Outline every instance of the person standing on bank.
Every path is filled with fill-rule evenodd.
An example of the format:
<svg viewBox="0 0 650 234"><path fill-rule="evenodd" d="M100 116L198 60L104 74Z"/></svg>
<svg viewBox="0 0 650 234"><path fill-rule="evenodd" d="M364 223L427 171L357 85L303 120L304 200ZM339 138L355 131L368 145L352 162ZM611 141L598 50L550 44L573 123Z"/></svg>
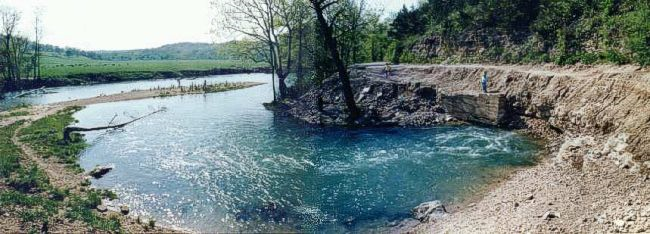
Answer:
<svg viewBox="0 0 650 234"><path fill-rule="evenodd" d="M487 71L485 71L484 70L483 75L481 79L481 85L483 93L487 93L487 88L489 79L488 78Z"/></svg>
<svg viewBox="0 0 650 234"><path fill-rule="evenodd" d="M386 63L385 66L385 78L388 79L389 79L391 74L392 68L390 64L391 63Z"/></svg>

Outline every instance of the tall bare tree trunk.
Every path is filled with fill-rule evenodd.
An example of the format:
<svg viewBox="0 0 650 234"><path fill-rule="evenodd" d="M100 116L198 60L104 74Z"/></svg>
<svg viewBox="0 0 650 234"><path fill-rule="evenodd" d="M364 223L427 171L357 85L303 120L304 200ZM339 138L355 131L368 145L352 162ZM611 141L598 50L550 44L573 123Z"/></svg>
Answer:
<svg viewBox="0 0 650 234"><path fill-rule="evenodd" d="M304 46L303 42L304 38L304 29L302 23L301 23L299 32L299 36L298 41L299 39L298 48L298 52L296 72L296 76L299 81L302 81L304 75L303 72L303 60Z"/></svg>
<svg viewBox="0 0 650 234"><path fill-rule="evenodd" d="M274 53L275 53L272 45L270 44L269 43L270 49L270 55L271 61L270 59L272 71L272 80L273 98L273 99L274 104L277 100L276 94L275 79L276 72L277 66L276 61L274 57L275 56Z"/></svg>
<svg viewBox="0 0 650 234"><path fill-rule="evenodd" d="M317 19L327 47L333 60L334 60L341 84L345 103L349 113L349 117L348 122L352 123L355 120L360 116L360 112L354 100L354 94L350 82L349 74L347 70L346 66L342 60L338 49L337 42L333 35L333 31L324 16L323 0L310 0L315 11Z"/></svg>
<svg viewBox="0 0 650 234"><path fill-rule="evenodd" d="M34 27L35 33L33 63L33 75L36 80L40 79L40 29L40 18L37 13L37 15L35 19Z"/></svg>

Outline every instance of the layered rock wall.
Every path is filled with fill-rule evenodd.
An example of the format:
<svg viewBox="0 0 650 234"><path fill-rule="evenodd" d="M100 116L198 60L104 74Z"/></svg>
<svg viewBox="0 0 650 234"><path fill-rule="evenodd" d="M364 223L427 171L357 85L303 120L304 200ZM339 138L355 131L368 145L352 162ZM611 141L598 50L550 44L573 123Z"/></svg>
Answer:
<svg viewBox="0 0 650 234"><path fill-rule="evenodd" d="M480 92L478 81L484 71L490 78L488 91L504 94L509 116L509 123L513 125L520 119L533 120L546 124L548 128L565 137L588 136L595 138L597 147L592 147L589 154L596 158L601 157L613 158L624 167L643 170L649 170L650 164L650 70L631 66L575 66L571 67L541 66L494 66L472 65L433 65L429 66L405 66L398 68L395 76L396 82L418 82L437 87L438 92L445 94L472 92ZM618 142L615 147L607 146L612 142ZM534 127L523 123L525 128Z"/></svg>
<svg viewBox="0 0 650 234"><path fill-rule="evenodd" d="M390 124L409 125L429 125L442 123L452 119L454 115L465 120L484 119L476 116L463 117L462 112L470 114L471 106L503 106L504 111L497 114L502 116L498 121L507 127L532 129L551 132L555 138L565 137L569 139L586 136L594 139L594 144L580 148L589 150L568 158L586 156L593 158L607 157L614 159L621 167L646 171L650 170L650 70L631 66L575 66L571 67L539 66L434 65L418 66L394 66L390 78L385 79L383 66L356 66L351 72L352 81L359 105L364 113L363 123L370 125ZM311 92L290 105L294 115L313 123L343 122L341 118L335 120L343 111L341 92L336 79L332 79L317 92ZM471 102L448 97L467 97L462 95L478 95L480 91L479 79L485 71L490 79L488 92L503 95L497 104L481 105L478 99ZM491 112L475 112L484 114L488 120L494 119ZM445 106L443 96L450 100ZM569 147L568 152L575 151L576 147ZM458 107L469 103L468 108ZM572 160L578 162L585 161L577 158Z"/></svg>
<svg viewBox="0 0 650 234"><path fill-rule="evenodd" d="M458 94L442 94L440 98L440 103L445 112L451 116L460 120L475 123L496 126L502 125L506 119L507 113L507 107L505 97L504 95L496 93L488 94L465 94L462 93Z"/></svg>

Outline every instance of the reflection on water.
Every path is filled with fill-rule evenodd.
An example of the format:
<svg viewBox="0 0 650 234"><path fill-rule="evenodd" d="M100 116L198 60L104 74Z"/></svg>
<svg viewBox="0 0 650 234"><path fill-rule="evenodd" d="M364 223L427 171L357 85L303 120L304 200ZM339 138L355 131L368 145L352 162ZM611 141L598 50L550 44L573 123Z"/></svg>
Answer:
<svg viewBox="0 0 650 234"><path fill-rule="evenodd" d="M91 145L81 158L82 167L88 169L100 164L113 164L116 168L105 177L93 182L94 186L111 189L117 192L123 202L129 204L136 214L154 217L161 223L205 232L226 231L261 231L344 232L380 228L389 222L410 217L409 210L422 202L438 199L451 201L489 181L494 171L502 168L532 164L535 146L524 137L505 131L465 126L426 128L397 128L351 129L306 126L294 120L276 116L262 107L261 103L271 100L271 85L262 86L222 93L164 98L92 105L76 114L80 126L106 125L117 112L124 121L124 114L137 116L159 107L167 107L168 111L153 116L117 131L89 133L86 137ZM241 75L238 80L267 80L265 75L247 76Z"/></svg>

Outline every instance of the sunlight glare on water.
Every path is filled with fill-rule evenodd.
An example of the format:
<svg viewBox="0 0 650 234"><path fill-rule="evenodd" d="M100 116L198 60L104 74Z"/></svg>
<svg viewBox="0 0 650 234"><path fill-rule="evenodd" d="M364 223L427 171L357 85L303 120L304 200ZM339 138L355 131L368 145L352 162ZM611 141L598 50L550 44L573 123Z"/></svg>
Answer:
<svg viewBox="0 0 650 234"><path fill-rule="evenodd" d="M472 192L477 186L490 182L500 169L534 164L537 146L527 138L507 131L467 126L452 126L429 128L379 128L353 129L309 126L266 110L260 104L271 100L271 85L264 85L247 89L215 94L174 97L92 105L77 113L78 125L88 127L104 125L116 114L121 115L116 122L128 120L127 115L138 116L160 107L167 107L167 111L153 116L116 131L90 133L85 136L91 146L82 154L81 165L88 170L97 165L111 164L116 168L102 179L93 181L93 186L111 189L121 197L116 203L127 203L136 215L156 218L157 222L201 232L249 231L254 232L277 231L320 232L332 231L343 232L385 227L388 222L399 221L410 217L410 209L423 202L434 200L453 201ZM241 75L241 80L264 81L268 77Z"/></svg>

